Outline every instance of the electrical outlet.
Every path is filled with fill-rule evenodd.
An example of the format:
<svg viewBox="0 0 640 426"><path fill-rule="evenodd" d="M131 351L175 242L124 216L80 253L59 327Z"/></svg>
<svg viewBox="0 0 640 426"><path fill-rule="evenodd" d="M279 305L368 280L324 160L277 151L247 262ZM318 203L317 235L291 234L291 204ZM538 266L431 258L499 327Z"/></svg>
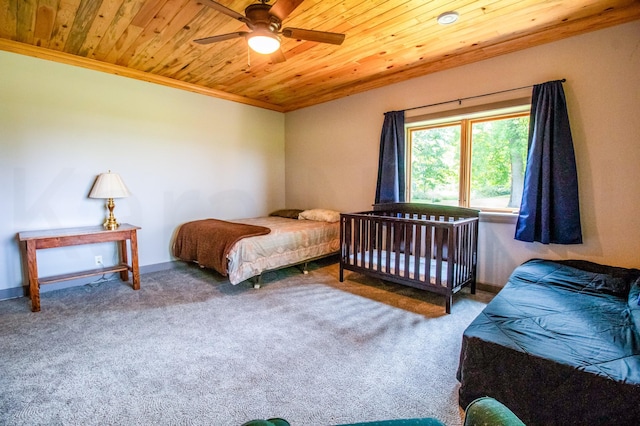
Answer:
<svg viewBox="0 0 640 426"><path fill-rule="evenodd" d="M103 266L102 256L100 255L96 256L95 257L95 264L98 266Z"/></svg>

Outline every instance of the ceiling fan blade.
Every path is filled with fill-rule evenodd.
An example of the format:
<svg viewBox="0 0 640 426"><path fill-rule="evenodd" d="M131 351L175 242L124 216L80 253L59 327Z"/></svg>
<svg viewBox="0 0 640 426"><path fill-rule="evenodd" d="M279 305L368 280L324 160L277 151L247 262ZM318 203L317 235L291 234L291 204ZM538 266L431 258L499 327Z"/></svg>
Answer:
<svg viewBox="0 0 640 426"><path fill-rule="evenodd" d="M289 15L294 10L304 1L302 0L278 0L270 9L269 13L275 16L281 20L285 20Z"/></svg>
<svg viewBox="0 0 640 426"><path fill-rule="evenodd" d="M200 0L203 4L209 7L227 15L242 22L246 24L250 21L243 15L216 2L212 0Z"/></svg>
<svg viewBox="0 0 640 426"><path fill-rule="evenodd" d="M278 49L270 55L271 62L275 64L277 63L281 63L286 61L286 59L281 49Z"/></svg>
<svg viewBox="0 0 640 426"><path fill-rule="evenodd" d="M284 37L317 42L324 43L328 43L338 45L342 44L345 38L345 34L310 30L295 28L284 28L281 33Z"/></svg>
<svg viewBox="0 0 640 426"><path fill-rule="evenodd" d="M208 44L232 39L246 36L246 35L250 33L243 31L237 32L219 35L207 37L199 39L193 41L200 44Z"/></svg>

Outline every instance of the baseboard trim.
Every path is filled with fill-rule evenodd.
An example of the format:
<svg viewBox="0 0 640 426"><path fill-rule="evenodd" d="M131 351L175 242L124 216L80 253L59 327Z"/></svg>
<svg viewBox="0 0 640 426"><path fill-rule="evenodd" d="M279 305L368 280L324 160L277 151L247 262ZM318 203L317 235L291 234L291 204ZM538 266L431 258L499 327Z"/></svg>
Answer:
<svg viewBox="0 0 640 426"><path fill-rule="evenodd" d="M142 266L140 268L140 273L144 274L185 267L186 262L177 260ZM41 293L58 290L66 288L85 285L90 283L94 280L86 279L76 279L58 283L46 285L41 287ZM28 296L28 287L22 286L0 290L0 301L10 299ZM496 295L503 287L499 286L482 283L477 283L475 287L479 290L488 292Z"/></svg>
<svg viewBox="0 0 640 426"><path fill-rule="evenodd" d="M27 287L15 287L11 288L5 289L0 290L0 301L27 296Z"/></svg>
<svg viewBox="0 0 640 426"><path fill-rule="evenodd" d="M75 279L57 283L41 286L40 292L45 293L51 291L60 290L65 288L74 287L85 285L95 281L95 279ZM184 266L184 262L180 261L170 261L156 264L146 265L140 267L140 274L143 274L179 268ZM19 286L0 290L0 301L5 300L22 297L28 297L28 286Z"/></svg>
<svg viewBox="0 0 640 426"><path fill-rule="evenodd" d="M475 287L479 290L488 292L493 294L497 294L503 287L495 285L482 283L477 283Z"/></svg>
<svg viewBox="0 0 640 426"><path fill-rule="evenodd" d="M180 268L185 266L185 262L181 261L170 261L161 263L142 266L140 268L140 273L143 274L161 271Z"/></svg>

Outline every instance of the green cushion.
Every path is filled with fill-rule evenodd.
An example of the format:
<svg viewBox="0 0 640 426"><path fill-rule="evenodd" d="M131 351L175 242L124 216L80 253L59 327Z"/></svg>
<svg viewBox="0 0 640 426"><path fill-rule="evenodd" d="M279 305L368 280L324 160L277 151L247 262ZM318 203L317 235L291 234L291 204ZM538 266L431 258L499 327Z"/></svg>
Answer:
<svg viewBox="0 0 640 426"><path fill-rule="evenodd" d="M477 426L481 425L504 426L525 426L523 422L509 409L497 400L489 397L482 397L471 402L467 407L465 411L465 417L464 426Z"/></svg>
<svg viewBox="0 0 640 426"><path fill-rule="evenodd" d="M525 426L523 422L507 407L495 399L488 397L482 397L471 402L465 410L465 415L464 426ZM434 418L413 418L411 419L405 419L385 420L366 422L337 425L338 426L445 426L445 424ZM264 420L252 420L243 424L242 426L291 426L286 420L279 418Z"/></svg>
<svg viewBox="0 0 640 426"><path fill-rule="evenodd" d="M346 425L337 425L340 426L446 426L442 422L434 418L414 418L410 419L406 419L386 420L366 422L358 423L354 423Z"/></svg>
<svg viewBox="0 0 640 426"><path fill-rule="evenodd" d="M347 425L341 425L344 426L445 426L445 424L434 418L414 418L412 419L407 419L385 420L360 423L355 423ZM290 426L288 422L283 419L275 418L277 419L259 420L252 420L243 424L242 426Z"/></svg>
<svg viewBox="0 0 640 426"><path fill-rule="evenodd" d="M272 419L262 420L258 419L249 421L245 423L242 424L242 426L290 426L290 425L286 420L279 418L270 418Z"/></svg>

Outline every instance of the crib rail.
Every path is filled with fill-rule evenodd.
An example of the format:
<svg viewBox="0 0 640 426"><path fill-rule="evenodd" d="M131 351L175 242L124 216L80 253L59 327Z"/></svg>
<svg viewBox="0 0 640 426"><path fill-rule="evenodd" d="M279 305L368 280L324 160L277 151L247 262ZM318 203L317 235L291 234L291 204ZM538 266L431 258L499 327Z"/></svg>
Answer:
<svg viewBox="0 0 640 426"><path fill-rule="evenodd" d="M452 295L466 285L471 285L471 291L475 292L477 252L478 212L474 210L439 206L435 209L429 209L422 205L416 206L395 204L384 209L376 205L374 211L341 214L341 236L340 281L344 280L344 269L375 276L379 278L442 294L447 296L447 314L451 310Z"/></svg>

